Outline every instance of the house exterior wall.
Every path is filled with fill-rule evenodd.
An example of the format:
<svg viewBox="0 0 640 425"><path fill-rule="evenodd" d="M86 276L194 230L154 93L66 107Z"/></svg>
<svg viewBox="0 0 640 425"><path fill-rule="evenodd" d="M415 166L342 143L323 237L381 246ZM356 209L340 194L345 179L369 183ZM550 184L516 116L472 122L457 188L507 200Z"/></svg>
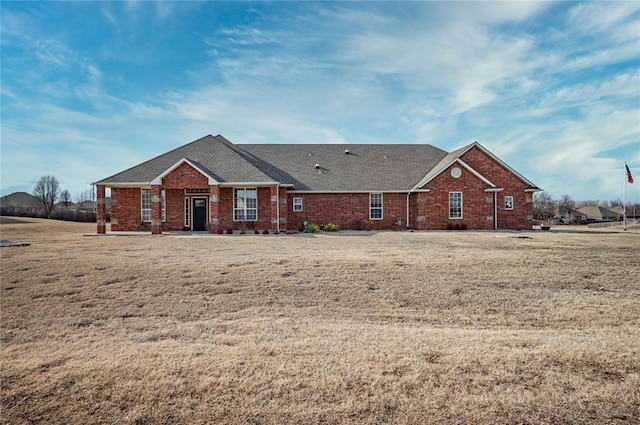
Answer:
<svg viewBox="0 0 640 425"><path fill-rule="evenodd" d="M379 230L389 230L398 228L396 223L398 218L402 219L402 225L404 229L406 224L406 193L383 193L383 219L370 219L370 193L288 193L286 208L287 212L287 230L302 230L304 221L319 225L331 222L336 224L340 229ZM303 210L299 212L293 211L293 198L302 198Z"/></svg>
<svg viewBox="0 0 640 425"><path fill-rule="evenodd" d="M164 177L161 185L151 187L154 195L153 217L159 217L159 193L165 190L166 220L160 224L141 223L141 188L112 188L112 231L154 231L181 230L185 225L185 199L189 202L191 214L193 198L207 198L209 231L215 233L244 228L248 230L302 230L304 222L319 224L332 222L342 229L393 230L410 228L420 230L444 230L456 224L463 225L468 229L489 230L494 228L531 229L533 210L532 193L526 191L528 185L480 148L474 146L459 158L502 190L496 192L488 190L488 183L460 164L456 162L422 187L428 191L389 193L382 193L383 205L383 219L371 219L370 214L370 193L321 193L297 192L275 185L257 187L257 222L236 222L233 218L234 188L209 185L209 179L187 163L183 163ZM449 194L452 190L462 192L463 218L449 218ZM302 211L293 211L293 198L302 198ZM505 210L505 196L513 196L513 210ZM461 176L455 179L450 172L455 166L461 170ZM202 189L204 193L186 194L184 189ZM407 205L410 220L407 224ZM194 225L189 216L189 226ZM281 223L276 222L279 214Z"/></svg>
<svg viewBox="0 0 640 425"><path fill-rule="evenodd" d="M416 208L416 215L413 227L420 230L445 230L451 225L466 225L467 229L486 230L493 229L493 193L485 192L487 184L467 169L458 164L453 164L429 182L426 187L431 191L424 193L419 193ZM462 192L462 218L449 218L449 192ZM455 179L451 174L451 170L456 167L461 170L461 176Z"/></svg>
<svg viewBox="0 0 640 425"><path fill-rule="evenodd" d="M128 231L151 230L150 223L146 223L141 226L141 188L111 188L111 197L112 201L111 208L111 231Z"/></svg>
<svg viewBox="0 0 640 425"><path fill-rule="evenodd" d="M476 146L475 146L460 157L463 161L480 172L494 184L498 187L504 188L504 190L498 193L497 207L498 211L497 227L500 229L507 229L522 230L531 229L533 214L533 193L524 191L527 189L527 184ZM513 196L514 204L513 210L505 210L505 196Z"/></svg>
<svg viewBox="0 0 640 425"><path fill-rule="evenodd" d="M209 187L207 177L202 174L186 163L183 163L162 179L162 189L183 189L188 188L195 189L197 188L204 189Z"/></svg>

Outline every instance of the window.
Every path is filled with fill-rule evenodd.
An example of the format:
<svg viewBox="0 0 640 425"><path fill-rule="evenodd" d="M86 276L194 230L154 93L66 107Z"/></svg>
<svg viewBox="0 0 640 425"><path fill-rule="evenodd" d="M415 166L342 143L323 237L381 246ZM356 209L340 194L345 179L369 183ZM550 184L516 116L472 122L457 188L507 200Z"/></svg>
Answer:
<svg viewBox="0 0 640 425"><path fill-rule="evenodd" d="M253 188L239 188L234 190L234 221L257 221L257 189Z"/></svg>
<svg viewBox="0 0 640 425"><path fill-rule="evenodd" d="M462 192L449 192L449 219L460 219L463 217L462 198Z"/></svg>
<svg viewBox="0 0 640 425"><path fill-rule="evenodd" d="M370 219L383 219L383 201L381 193L371 193L370 196Z"/></svg>
<svg viewBox="0 0 640 425"><path fill-rule="evenodd" d="M141 189L141 218L142 222L151 222L151 189Z"/></svg>
<svg viewBox="0 0 640 425"><path fill-rule="evenodd" d="M141 220L144 222L151 222L151 199L152 201L151 189L141 189ZM166 220L165 194L165 190L162 190L161 195L161 207L162 221L165 222Z"/></svg>
<svg viewBox="0 0 640 425"><path fill-rule="evenodd" d="M294 212L298 212L303 211L303 202L301 197L296 197L298 198L293 198L293 210Z"/></svg>
<svg viewBox="0 0 640 425"><path fill-rule="evenodd" d="M185 207L184 220L184 225L185 227L189 227L190 225L190 198L185 198L185 202L184 209Z"/></svg>
<svg viewBox="0 0 640 425"><path fill-rule="evenodd" d="M161 208L162 222L166 222L166 202L165 204L166 195L165 190L162 190L161 195Z"/></svg>
<svg viewBox="0 0 640 425"><path fill-rule="evenodd" d="M513 210L513 196L505 196L504 200L505 204L505 210Z"/></svg>
<svg viewBox="0 0 640 425"><path fill-rule="evenodd" d="M186 195L191 194L209 194L209 189L207 188L192 188L190 189L188 188L184 190Z"/></svg>

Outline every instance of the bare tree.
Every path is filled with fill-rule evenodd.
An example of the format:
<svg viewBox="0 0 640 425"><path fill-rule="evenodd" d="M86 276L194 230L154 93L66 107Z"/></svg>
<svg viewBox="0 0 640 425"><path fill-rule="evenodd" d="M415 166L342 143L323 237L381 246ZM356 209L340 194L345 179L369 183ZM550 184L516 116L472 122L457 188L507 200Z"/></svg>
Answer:
<svg viewBox="0 0 640 425"><path fill-rule="evenodd" d="M60 194L60 200L63 204L65 208L68 208L71 203L72 203L71 198L71 196L68 190L64 189Z"/></svg>
<svg viewBox="0 0 640 425"><path fill-rule="evenodd" d="M46 175L41 177L37 183L33 191L33 194L36 199L36 202L38 206L46 216L48 218L50 218L55 208L55 204L59 196L59 184L57 179L53 176Z"/></svg>
<svg viewBox="0 0 640 425"><path fill-rule="evenodd" d="M75 195L76 203L79 203L77 204L87 201L92 201L93 199L93 191L89 189L87 189Z"/></svg>
<svg viewBox="0 0 640 425"><path fill-rule="evenodd" d="M622 200L620 199L615 199L617 200L613 200L609 201L609 203L608 207L621 207L624 205Z"/></svg>
<svg viewBox="0 0 640 425"><path fill-rule="evenodd" d="M558 210L558 215L563 218L567 222L573 222L574 218L572 212L575 209L576 203L571 197L570 195L566 194L560 197L557 202Z"/></svg>
<svg viewBox="0 0 640 425"><path fill-rule="evenodd" d="M577 208L581 208L585 206L597 206L601 203L600 202L599 200L582 200L584 201L580 201L576 204Z"/></svg>
<svg viewBox="0 0 640 425"><path fill-rule="evenodd" d="M533 204L534 202L534 218L541 220L547 219L552 217L555 213L556 202L553 199L552 195L546 192L542 191L535 194Z"/></svg>

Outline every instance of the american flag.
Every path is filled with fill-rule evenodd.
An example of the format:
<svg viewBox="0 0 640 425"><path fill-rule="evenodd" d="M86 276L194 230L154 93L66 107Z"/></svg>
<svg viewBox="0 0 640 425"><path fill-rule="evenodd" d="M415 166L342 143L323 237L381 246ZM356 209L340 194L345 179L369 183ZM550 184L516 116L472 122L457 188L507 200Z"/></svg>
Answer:
<svg viewBox="0 0 640 425"><path fill-rule="evenodd" d="M633 183L634 181L631 173L628 166L625 163L626 173L627 180L629 183Z"/></svg>

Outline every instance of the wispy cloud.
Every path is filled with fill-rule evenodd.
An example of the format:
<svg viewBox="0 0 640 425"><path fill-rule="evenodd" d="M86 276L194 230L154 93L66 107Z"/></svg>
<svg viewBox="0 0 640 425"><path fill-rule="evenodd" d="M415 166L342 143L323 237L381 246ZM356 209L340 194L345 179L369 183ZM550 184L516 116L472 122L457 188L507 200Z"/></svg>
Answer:
<svg viewBox="0 0 640 425"><path fill-rule="evenodd" d="M238 142L377 142L430 143L448 150L477 139L536 183L557 194L572 193L575 198L603 197L620 185L612 174L624 155L640 159L637 146L640 142L640 62L638 58L640 6L632 2L398 2L276 3L156 2L127 2L93 4L39 3L2 9L3 181L31 168L24 150L56 145L47 161L48 173L71 175L68 167L54 163L75 158L94 167L81 172L103 177L207 133L221 133ZM52 14L63 18L61 26L46 17Z"/></svg>

